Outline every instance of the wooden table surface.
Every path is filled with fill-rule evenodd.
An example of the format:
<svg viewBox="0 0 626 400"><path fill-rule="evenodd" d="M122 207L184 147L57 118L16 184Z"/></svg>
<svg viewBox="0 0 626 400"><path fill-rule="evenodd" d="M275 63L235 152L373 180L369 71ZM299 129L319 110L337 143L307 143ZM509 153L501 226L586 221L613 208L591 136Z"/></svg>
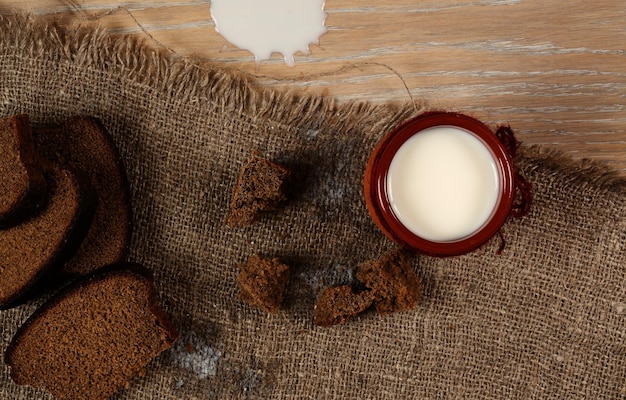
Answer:
<svg viewBox="0 0 626 400"><path fill-rule="evenodd" d="M469 113L490 124L510 123L524 143L554 146L576 158L604 160L626 177L626 0L354 0L326 0L327 31L307 55L297 54L295 67L287 67L278 54L256 66L252 55L231 45L217 33L209 11L210 0L0 0L0 14L26 10L70 26L92 20L116 34L140 34L155 46L166 47L181 55L235 67L257 76L263 84L325 94L346 101L397 102L420 97L435 107Z"/></svg>

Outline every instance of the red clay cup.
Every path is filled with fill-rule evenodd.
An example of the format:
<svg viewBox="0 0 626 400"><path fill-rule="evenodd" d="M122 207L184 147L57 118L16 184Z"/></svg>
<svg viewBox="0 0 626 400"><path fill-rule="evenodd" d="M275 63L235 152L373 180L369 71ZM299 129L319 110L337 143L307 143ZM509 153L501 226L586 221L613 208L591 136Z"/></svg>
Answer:
<svg viewBox="0 0 626 400"><path fill-rule="evenodd" d="M510 155L491 129L481 122L471 117L462 114L449 112L428 112L408 121L389 133L380 141L370 157L365 173L364 186L364 194L368 210L372 218L385 235L403 247L415 252L435 256L451 256L464 254L473 251L485 243L499 231L509 215L515 193L514 168ZM419 236L402 223L391 205L388 184L388 176L390 165L399 149L407 140L425 130L438 127L450 127L463 130L480 140L491 153L497 171L498 187L498 194L495 206L486 220L478 229L459 239L444 241L434 241Z"/></svg>

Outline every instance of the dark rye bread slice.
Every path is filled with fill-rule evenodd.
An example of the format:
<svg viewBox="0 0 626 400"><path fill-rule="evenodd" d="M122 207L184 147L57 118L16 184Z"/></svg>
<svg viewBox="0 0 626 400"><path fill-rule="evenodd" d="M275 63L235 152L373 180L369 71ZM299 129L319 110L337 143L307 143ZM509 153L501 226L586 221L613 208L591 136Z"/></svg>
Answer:
<svg viewBox="0 0 626 400"><path fill-rule="evenodd" d="M0 227L6 227L17 224L21 220L25 218L39 207L43 201L47 191L46 184L42 171L36 160L36 155L33 144L28 115L16 115L11 117L0 119Z"/></svg>
<svg viewBox="0 0 626 400"><path fill-rule="evenodd" d="M49 165L43 170L48 183L49 193L46 203L36 215L18 225L0 231L0 309L6 309L19 304L28 298L38 281L48 273L55 271L71 257L85 235L95 208L94 199L71 171L53 165Z"/></svg>
<svg viewBox="0 0 626 400"><path fill-rule="evenodd" d="M92 224L82 244L74 256L61 270L62 274L72 276L82 276L100 267L122 261L126 257L131 237L131 224L132 218L128 183L121 159L112 139L106 130L98 120L91 117L77 116L66 121L63 126L43 129L35 129L34 136L37 150L47 158L68 166L85 174L98 198L98 203Z"/></svg>
<svg viewBox="0 0 626 400"><path fill-rule="evenodd" d="M102 270L81 279L52 298L42 306L19 328L5 354L5 363L10 366L12 379L19 385L27 385L46 390L60 400L90 400L107 399L129 383L131 377L142 373L146 365L161 352L171 347L178 337L178 333L158 305L157 294L151 274L143 267L133 264L121 264Z"/></svg>

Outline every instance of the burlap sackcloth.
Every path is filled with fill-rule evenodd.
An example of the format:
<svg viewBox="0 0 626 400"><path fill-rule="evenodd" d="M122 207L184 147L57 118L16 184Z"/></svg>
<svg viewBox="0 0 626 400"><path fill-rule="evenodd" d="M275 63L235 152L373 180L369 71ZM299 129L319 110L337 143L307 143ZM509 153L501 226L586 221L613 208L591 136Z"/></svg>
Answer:
<svg viewBox="0 0 626 400"><path fill-rule="evenodd" d="M374 146L386 131L421 111L420 107L358 104L337 105L330 99L263 90L234 72L215 66L199 66L169 54L163 54L128 38L113 38L91 28L68 31L24 17L1 17L0 22L0 116L26 111L36 124L56 123L76 113L98 116L112 134L123 157L131 185L135 227L130 258L154 269L162 301L182 333L179 344L152 362L145 373L117 396L121 399L433 399L626 399L626 183L608 170L591 163L572 161L545 150L524 147L516 163L534 187L535 204L528 218L508 221L503 230L508 243L502 255L496 255L499 239L466 256L441 259L419 256L414 266L423 283L421 302L416 309L383 317L370 313L341 326L325 329L312 325L312 308L319 286L350 282L356 265L394 247L369 219L361 193L364 166ZM254 152L293 167L297 178L288 204L249 228L228 228L224 223L231 194L239 169ZM236 267L254 253L279 258L293 267L283 312L269 316L237 299ZM0 349L3 353L16 329L42 300L0 313ZM0 364L0 399L48 399L45 393L12 384L7 365Z"/></svg>

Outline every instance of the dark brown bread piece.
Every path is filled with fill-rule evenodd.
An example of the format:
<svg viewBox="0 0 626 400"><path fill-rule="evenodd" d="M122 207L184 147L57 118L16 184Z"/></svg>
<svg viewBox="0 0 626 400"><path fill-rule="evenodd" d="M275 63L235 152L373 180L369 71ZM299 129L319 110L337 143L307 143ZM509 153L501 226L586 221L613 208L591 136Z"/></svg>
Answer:
<svg viewBox="0 0 626 400"><path fill-rule="evenodd" d="M241 227L250 225L257 219L261 212L266 211L276 210L281 202L287 199L284 186L291 173L289 169L277 163L254 156L241 170L234 190L230 205L230 212L227 219L227 225Z"/></svg>
<svg viewBox="0 0 626 400"><path fill-rule="evenodd" d="M412 268L410 256L402 250L388 252L378 259L369 261L359 264L356 276L357 280L366 286L372 293L374 297L376 311L381 314L387 314L393 312L414 308L418 303L420 288L420 281Z"/></svg>
<svg viewBox="0 0 626 400"><path fill-rule="evenodd" d="M29 291L46 274L57 270L72 256L85 234L93 213L94 204L87 191L81 186L73 173L68 170L53 166L47 166L45 174L48 182L49 194L47 202L35 216L13 227L0 231L0 309L10 308L25 300L30 295Z"/></svg>
<svg viewBox="0 0 626 400"><path fill-rule="evenodd" d="M314 322L316 326L327 327L344 323L348 321L366 310L373 304L374 296L371 291L354 292L351 286L345 285L344 286L324 287L318 296L314 310Z"/></svg>
<svg viewBox="0 0 626 400"><path fill-rule="evenodd" d="M28 385L46 390L60 400L92 400L107 399L129 383L130 378L141 373L149 362L163 351L171 347L178 337L178 333L158 305L157 294L151 275L147 274L139 266L124 264L82 279L41 306L25 324L21 326L9 346L5 355L5 363L11 367L11 377L17 384Z"/></svg>
<svg viewBox="0 0 626 400"><path fill-rule="evenodd" d="M290 275L290 270L288 266L280 262L277 258L271 259L262 258L257 255L252 255L246 264L241 265L241 272L237 278L240 290L239 298L251 305L256 306L269 313L277 313L283 300L284 291Z"/></svg>
<svg viewBox="0 0 626 400"><path fill-rule="evenodd" d="M32 214L40 206L44 199L47 191L46 184L42 171L36 160L36 155L33 144L28 115L18 115L0 120L0 227L6 227L14 225Z"/></svg>
<svg viewBox="0 0 626 400"><path fill-rule="evenodd" d="M100 267L122 261L126 257L131 237L131 211L129 190L126 176L121 159L111 137L96 118L79 116L71 118L60 128L41 129L33 131L37 150L47 158L68 166L85 174L98 198L98 203L91 227L85 239L75 255L61 270L63 274L74 276L84 275Z"/></svg>

